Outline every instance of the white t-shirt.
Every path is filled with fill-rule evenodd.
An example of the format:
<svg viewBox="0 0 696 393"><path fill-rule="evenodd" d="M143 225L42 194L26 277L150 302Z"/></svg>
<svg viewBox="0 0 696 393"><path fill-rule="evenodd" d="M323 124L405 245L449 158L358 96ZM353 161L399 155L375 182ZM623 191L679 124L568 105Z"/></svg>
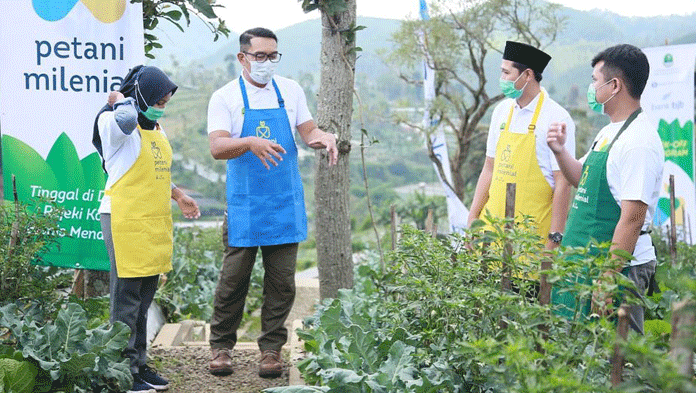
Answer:
<svg viewBox="0 0 696 393"><path fill-rule="evenodd" d="M125 134L119 127L115 120L115 112L110 111L101 113L98 120L98 128L102 144L102 151L105 162L105 166L108 176L105 186L105 190L109 190L133 165L139 156L141 148L141 137L139 132L136 128L130 135ZM111 214L111 196L103 195L98 212L101 214ZM160 126L160 131L166 138L166 135Z"/></svg>
<svg viewBox="0 0 696 393"><path fill-rule="evenodd" d="M555 156L548 146L547 141L547 134L550 124L554 122L566 122L567 139L565 145L566 149L574 156L575 148L575 125L568 112L551 98L542 86L545 96L541 111L537 120L535 132L537 161L544 176L551 187L555 187L553 172L559 169ZM501 125L507 122L511 106L514 106L512 120L508 131L522 134L528 132L528 126L531 122L539 98L539 94L522 109L514 99L505 99L494 108L489 128L486 151L488 157L495 158L498 140L501 133Z"/></svg>
<svg viewBox="0 0 696 393"><path fill-rule="evenodd" d="M209 102L208 111L208 121L207 125L208 133L221 130L230 132L232 138L240 138L244 119L243 113L244 103L238 78L236 78L213 93ZM295 127L313 119L308 109L305 93L297 82L280 76L273 76L283 98L290 125L293 132L293 139ZM269 82L265 87L259 88L249 83L246 79L242 78L246 88L250 109L270 109L279 107L277 96L273 84Z"/></svg>
<svg viewBox="0 0 696 393"><path fill-rule="evenodd" d="M640 113L616 141L609 151L607 162L607 180L610 191L619 206L623 200L639 200L648 205L644 224L641 230L646 230L652 221L659 197L662 178L664 159L664 152L663 145L656 128L645 113ZM632 265L640 265L656 259L654 248L649 234L644 234L638 238L633 254L636 259L632 261ZM598 151L611 142L625 122L611 123L600 130L592 145L592 150ZM589 152L581 160L584 164Z"/></svg>

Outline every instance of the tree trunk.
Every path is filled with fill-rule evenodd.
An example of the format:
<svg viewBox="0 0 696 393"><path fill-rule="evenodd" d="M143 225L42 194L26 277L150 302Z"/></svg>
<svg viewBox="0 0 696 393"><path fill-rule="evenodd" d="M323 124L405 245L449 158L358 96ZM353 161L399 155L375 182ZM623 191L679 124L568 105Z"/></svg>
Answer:
<svg viewBox="0 0 696 393"><path fill-rule="evenodd" d="M82 299L97 297L109 294L109 285L110 277L108 271L84 270L76 269L73 284L72 293Z"/></svg>
<svg viewBox="0 0 696 393"><path fill-rule="evenodd" d="M347 10L330 15L322 9L322 26L321 81L317 106L317 124L321 130L337 134L339 157L337 165L329 168L325 150L318 150L316 154L315 183L315 234L316 238L321 299L337 297L339 289L353 287L353 275L349 199L349 158L351 134L350 126L353 109L354 70L355 66L354 40L346 40L346 35L340 33L354 26L356 18L356 0L346 0Z"/></svg>
<svg viewBox="0 0 696 393"><path fill-rule="evenodd" d="M109 285L110 277L108 271L85 270L85 292L88 297L96 297L105 295L109 294Z"/></svg>

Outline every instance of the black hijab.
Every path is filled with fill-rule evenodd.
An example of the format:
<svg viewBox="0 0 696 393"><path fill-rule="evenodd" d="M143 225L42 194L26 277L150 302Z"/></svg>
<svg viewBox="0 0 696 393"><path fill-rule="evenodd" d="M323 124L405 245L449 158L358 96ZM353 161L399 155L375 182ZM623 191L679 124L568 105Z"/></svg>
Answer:
<svg viewBox="0 0 696 393"><path fill-rule="evenodd" d="M144 129L150 130L155 129L156 121L151 121L142 114L149 107L154 105L160 100L168 94L176 92L178 86L172 82L166 74L157 67L138 65L129 71L123 81L119 90L125 97L131 97L135 99L138 107L138 124ZM104 112L109 111L113 111L113 108L107 104L98 113L94 122L92 143L103 158L103 153L101 140L98 129L98 120L100 115Z"/></svg>

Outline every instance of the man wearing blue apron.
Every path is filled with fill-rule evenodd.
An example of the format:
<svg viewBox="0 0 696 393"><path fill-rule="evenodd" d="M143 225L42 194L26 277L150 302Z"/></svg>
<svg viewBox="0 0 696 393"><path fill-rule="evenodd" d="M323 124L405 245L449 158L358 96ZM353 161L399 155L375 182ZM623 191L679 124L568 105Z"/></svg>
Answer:
<svg viewBox="0 0 696 393"><path fill-rule="evenodd" d="M209 371L218 376L234 372L230 352L237 341L237 330L242 319L252 270L259 246L265 268L262 314L262 333L258 340L261 356L259 375L263 377L279 377L284 368L279 354L288 334L284 324L292 307L295 294L294 278L298 243L307 237L307 224L303 189L297 161L298 152L293 133L294 127L307 146L317 149L326 149L331 166L338 158L335 136L317 128L307 108L306 97L298 83L273 74L281 56L277 49L277 38L273 32L262 27L245 31L240 37L240 51L237 56L242 68L242 75L215 92L211 98L208 109L208 129L211 152L214 158L227 160L227 213L223 228L224 258L215 296L210 339L212 354Z"/></svg>
<svg viewBox="0 0 696 393"><path fill-rule="evenodd" d="M656 127L641 110L640 99L649 75L649 64L646 56L639 48L625 44L611 47L601 52L592 60L593 72L587 95L590 108L599 113L606 113L612 121L598 133L590 150L579 162L562 146L565 139L565 124L552 124L547 139L549 146L554 153L565 177L578 188L572 204L562 246L586 247L591 240L612 243L610 250L624 250L634 256L630 262L615 256L614 271L604 272L603 277L619 272L626 275L635 283L639 296L643 296L654 275L656 262L655 250L648 232L659 196L664 160L664 150ZM576 307L574 294L553 292L552 303L559 305L558 313L572 318ZM643 307L633 304L630 308L630 326L639 333L643 333ZM604 313L611 300L595 290L595 307ZM585 317L590 313L590 301L578 308Z"/></svg>

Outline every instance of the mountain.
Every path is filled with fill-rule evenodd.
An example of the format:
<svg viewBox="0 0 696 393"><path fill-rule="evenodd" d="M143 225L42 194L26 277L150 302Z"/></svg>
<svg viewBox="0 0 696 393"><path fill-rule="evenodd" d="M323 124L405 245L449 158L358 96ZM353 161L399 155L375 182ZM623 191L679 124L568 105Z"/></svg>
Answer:
<svg viewBox="0 0 696 393"><path fill-rule="evenodd" d="M555 87L557 91L556 98L562 103L575 86L580 90L582 104L584 101L584 92L590 81L590 60L599 52L609 46L621 43L628 43L641 47L649 47L670 44L696 43L696 13L686 16L627 17L610 12L597 10L580 11L564 7L561 14L566 18L566 22L557 39L547 50L554 57L544 75L547 87Z"/></svg>
<svg viewBox="0 0 696 393"><path fill-rule="evenodd" d="M663 45L666 40L671 43L673 39L683 36L686 32L696 32L696 13L685 16L676 16L630 17L622 16L612 12L601 10L582 11L564 7L560 15L566 18L566 23L556 42L562 45L566 45L584 41L593 42L618 43L626 42L641 47Z"/></svg>
<svg viewBox="0 0 696 393"><path fill-rule="evenodd" d="M184 34L169 22L163 22L154 33L164 47L151 52L157 57L153 60L148 60L148 64L166 68L175 61L180 64L195 62L209 68L224 67L226 55L237 55L239 48L239 36L232 32L229 37L223 37L213 43L213 35L205 24L198 19L192 19L190 26L184 28ZM275 31L279 41L279 51L284 55L278 67L278 74L294 77L301 73L318 73L320 66L319 62L321 45L321 23L319 19L312 19ZM363 49L359 54L358 71L372 74L388 72L388 68L382 62L377 54L379 50L391 48L390 37L398 29L401 22L397 20L363 17L358 17L358 24L368 27L357 34L357 45Z"/></svg>
<svg viewBox="0 0 696 393"><path fill-rule="evenodd" d="M606 47L620 43L629 43L641 47L658 46L666 43L679 44L696 42L696 13L683 16L626 17L607 11L594 10L583 11L562 7L559 14L566 19L561 27L555 42L545 50L551 54L553 59L544 73L544 85L555 93L561 102L574 85L580 85L581 91L589 81L589 64L593 56ZM194 18L183 34L171 23L163 22L155 33L164 47L153 52L157 58L148 63L166 68L172 65L174 60L179 64L197 63L202 67L213 69L226 66L225 58L238 52L238 35L232 34L213 43L213 35L202 21ZM284 55L276 73L293 78L306 74L318 75L320 66L321 24L319 19L313 19L278 30L279 51ZM357 45L362 48L356 65L358 74L364 74L373 80L396 72L383 63L380 53L387 52L393 47L392 36L399 28L400 20L359 17L358 24L368 27L357 34ZM497 88L497 77L499 66L499 55L491 52L485 62L491 90ZM505 36L496 41L504 42Z"/></svg>
<svg viewBox="0 0 696 393"><path fill-rule="evenodd" d="M279 30L275 32L278 37L278 47L283 56L277 70L278 74L294 77L302 73L318 73L320 68L321 32L321 23L319 19L315 19L302 22ZM380 74L388 71L388 67L384 65L377 54L379 50L391 48L389 40L392 34L399 28L401 20L359 17L358 24L367 27L357 34L357 45L363 49L359 54L360 57L356 64L357 72L375 73ZM226 56L231 54L235 55L239 50L238 37L234 37L234 41L198 61L202 64L208 66L223 63Z"/></svg>

